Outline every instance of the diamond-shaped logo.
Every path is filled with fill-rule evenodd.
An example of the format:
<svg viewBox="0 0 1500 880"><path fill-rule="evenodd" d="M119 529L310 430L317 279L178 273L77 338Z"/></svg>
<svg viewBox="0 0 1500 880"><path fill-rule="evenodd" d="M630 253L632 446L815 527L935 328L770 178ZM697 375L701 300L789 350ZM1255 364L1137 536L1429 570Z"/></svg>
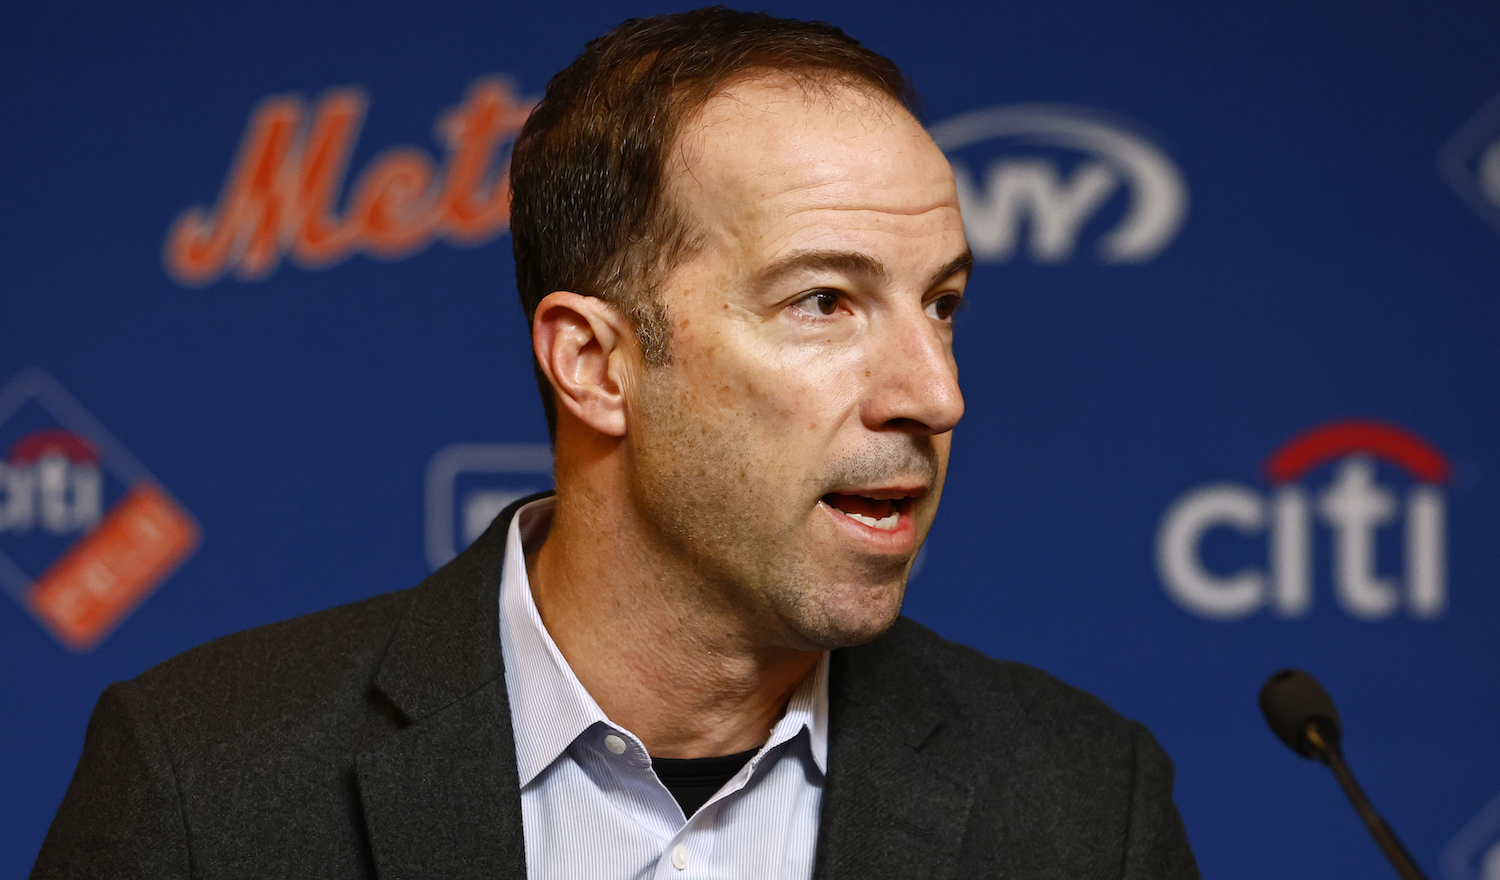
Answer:
<svg viewBox="0 0 1500 880"><path fill-rule="evenodd" d="M1496 94L1475 116L1465 123L1439 153L1438 162L1439 171L1451 188L1500 233L1500 94Z"/></svg>
<svg viewBox="0 0 1500 880"><path fill-rule="evenodd" d="M0 390L0 518L0 585L64 646L79 653L94 649L196 549L200 532L195 521L127 450L48 373L28 369Z"/></svg>
<svg viewBox="0 0 1500 880"><path fill-rule="evenodd" d="M1442 854L1442 872L1445 880L1500 880L1500 794L1461 829L1445 848Z"/></svg>

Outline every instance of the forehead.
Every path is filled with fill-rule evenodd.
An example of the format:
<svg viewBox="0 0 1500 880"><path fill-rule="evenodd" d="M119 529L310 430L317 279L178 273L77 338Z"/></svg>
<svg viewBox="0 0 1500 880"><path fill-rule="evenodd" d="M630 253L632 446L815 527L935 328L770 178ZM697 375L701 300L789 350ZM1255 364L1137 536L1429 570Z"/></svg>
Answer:
<svg viewBox="0 0 1500 880"><path fill-rule="evenodd" d="M685 123L673 153L668 183L678 203L712 232L716 227L763 223L809 211L854 210L893 216L920 216L939 209L957 210L957 199L949 163L916 120L894 100L872 89L834 82L809 82L781 74L769 74L736 81L712 97Z"/></svg>

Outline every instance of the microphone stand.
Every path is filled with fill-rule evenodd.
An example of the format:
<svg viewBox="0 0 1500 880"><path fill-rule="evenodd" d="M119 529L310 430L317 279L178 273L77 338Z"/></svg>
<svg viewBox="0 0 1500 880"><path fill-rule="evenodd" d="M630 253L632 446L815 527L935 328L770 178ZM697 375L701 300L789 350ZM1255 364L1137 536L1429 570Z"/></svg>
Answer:
<svg viewBox="0 0 1500 880"><path fill-rule="evenodd" d="M1427 880L1386 823L1378 814L1349 769L1336 743L1324 738L1318 720L1309 721L1305 730L1306 739L1316 747L1318 755L1331 769L1345 793L1366 824L1375 840L1403 880Z"/></svg>

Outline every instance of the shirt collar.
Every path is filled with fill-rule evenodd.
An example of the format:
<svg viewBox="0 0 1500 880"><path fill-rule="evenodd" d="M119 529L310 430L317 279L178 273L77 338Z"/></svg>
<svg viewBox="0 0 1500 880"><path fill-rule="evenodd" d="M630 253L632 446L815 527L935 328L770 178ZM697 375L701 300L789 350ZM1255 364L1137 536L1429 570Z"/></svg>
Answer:
<svg viewBox="0 0 1500 880"><path fill-rule="evenodd" d="M607 722L606 716L579 682L544 627L532 597L525 562L526 551L540 546L550 527L554 501L550 496L520 507L509 526L500 590L500 628L507 692L511 706L520 783L523 788L551 764L582 733L597 722Z"/></svg>
<svg viewBox="0 0 1500 880"><path fill-rule="evenodd" d="M830 653L825 651L812 671L792 694L783 715L773 728L765 745L752 760L752 768L765 755L782 743L793 739L805 729L808 734L808 746L811 757L819 772L826 776L827 770L828 688Z"/></svg>
<svg viewBox="0 0 1500 880"><path fill-rule="evenodd" d="M542 623L531 592L525 561L526 554L542 545L550 526L556 498L548 496L521 507L510 522L501 577L499 626L507 692L511 707L520 785L526 787L561 755L579 736L600 722L616 729L576 677ZM827 773L828 697L830 654L825 651L811 674L796 689L766 743L751 763L757 764L762 756L807 729L810 755L821 773Z"/></svg>

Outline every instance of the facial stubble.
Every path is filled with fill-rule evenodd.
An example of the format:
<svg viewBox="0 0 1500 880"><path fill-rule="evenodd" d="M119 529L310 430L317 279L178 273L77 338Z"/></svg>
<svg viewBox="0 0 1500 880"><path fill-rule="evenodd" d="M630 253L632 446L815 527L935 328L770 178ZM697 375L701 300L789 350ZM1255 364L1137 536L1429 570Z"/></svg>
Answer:
<svg viewBox="0 0 1500 880"><path fill-rule="evenodd" d="M943 465L932 437L901 432L870 432L866 447L846 453L796 477L797 485L779 485L768 475L777 461L765 462L759 456L797 456L803 451L766 442L765 426L751 422L757 415L705 404L682 380L683 364L645 368L638 382L632 429L632 500L653 553L666 570L661 586L688 615L734 621L732 627L767 645L801 650L824 650L864 643L885 632L897 617L915 554L881 555L820 546L814 536L818 517L843 515L815 509L825 494L850 487L886 486L920 480L932 489L928 503L935 503Z"/></svg>

